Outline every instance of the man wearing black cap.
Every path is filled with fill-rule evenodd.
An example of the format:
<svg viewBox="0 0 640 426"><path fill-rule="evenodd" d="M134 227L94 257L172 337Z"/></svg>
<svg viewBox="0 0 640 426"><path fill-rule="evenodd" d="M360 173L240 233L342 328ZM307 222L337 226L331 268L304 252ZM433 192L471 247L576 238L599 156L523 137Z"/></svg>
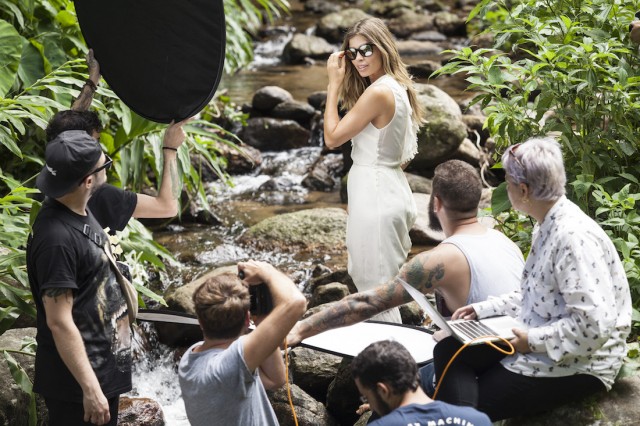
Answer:
<svg viewBox="0 0 640 426"><path fill-rule="evenodd" d="M112 161L102 150L98 140L83 130L68 130L59 134L46 145L45 162L35 184L46 197L35 221L27 248L27 269L37 311L37 343L34 391L43 396L49 409L49 425L105 424L116 425L119 395L131 389L131 363L129 322L126 303L105 250L106 235L103 229L121 230L141 206L148 217L167 217L177 214L176 192L166 183L165 197L170 199L168 207L154 198L131 193L105 184ZM178 179L171 179L168 169L175 169L175 152L184 140L183 122L170 125L165 133L164 144L172 157L170 163L165 165L165 182L171 181L175 185ZM99 206L100 215L93 216L94 206Z"/></svg>

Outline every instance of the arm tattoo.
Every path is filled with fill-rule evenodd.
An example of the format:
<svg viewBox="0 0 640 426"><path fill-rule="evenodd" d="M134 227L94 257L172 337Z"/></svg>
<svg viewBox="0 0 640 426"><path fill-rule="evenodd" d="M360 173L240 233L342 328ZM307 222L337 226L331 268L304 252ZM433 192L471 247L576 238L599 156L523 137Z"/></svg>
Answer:
<svg viewBox="0 0 640 426"><path fill-rule="evenodd" d="M443 263L438 263L433 269L427 270L427 275L426 288L429 289L433 288L434 284L434 281L439 281L443 279L445 274L445 269Z"/></svg>
<svg viewBox="0 0 640 426"><path fill-rule="evenodd" d="M65 296L65 299L67 299L71 292L71 289L67 288L51 288L49 289L45 289L43 292L43 303L47 303L46 302L45 298L52 298L55 303L59 302L58 301L57 297L61 296Z"/></svg>
<svg viewBox="0 0 640 426"><path fill-rule="evenodd" d="M360 293L353 294L345 298L331 306L304 320L305 328L314 335L330 329L351 325L369 318L394 306L393 300L396 284L392 281L376 289Z"/></svg>
<svg viewBox="0 0 640 426"><path fill-rule="evenodd" d="M423 262L417 256L410 261L406 264L405 280L411 285L415 287L423 283L425 279ZM424 263L426 263L428 259L428 256L424 256Z"/></svg>

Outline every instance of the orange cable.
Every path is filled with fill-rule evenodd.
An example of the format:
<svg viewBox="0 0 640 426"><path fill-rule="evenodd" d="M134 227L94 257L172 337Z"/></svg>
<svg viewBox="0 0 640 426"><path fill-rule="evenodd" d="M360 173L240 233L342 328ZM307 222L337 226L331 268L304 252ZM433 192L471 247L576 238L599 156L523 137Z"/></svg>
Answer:
<svg viewBox="0 0 640 426"><path fill-rule="evenodd" d="M285 359L285 369L286 383L288 398L292 413L295 425L298 426L298 421L293 403L291 393L291 389L289 379L289 369L287 341L285 337L284 343Z"/></svg>
<svg viewBox="0 0 640 426"><path fill-rule="evenodd" d="M479 340L489 337L493 338L497 338L505 342L508 347L510 347L510 352L496 345L491 341L486 342L484 343L492 347L502 353L506 355L511 355L515 353L515 349L511 343L503 337L497 336L480 336L466 343L460 348L458 349L448 362L441 376L438 380L438 383L434 392L432 399L436 399L437 394L444 378L449 368L452 363L461 352L472 343Z"/></svg>

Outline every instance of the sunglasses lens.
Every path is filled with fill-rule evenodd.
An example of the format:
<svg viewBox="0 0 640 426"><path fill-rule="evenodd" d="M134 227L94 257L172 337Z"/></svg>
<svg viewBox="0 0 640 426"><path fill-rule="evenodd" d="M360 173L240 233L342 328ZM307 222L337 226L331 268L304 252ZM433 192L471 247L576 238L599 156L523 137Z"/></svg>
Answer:
<svg viewBox="0 0 640 426"><path fill-rule="evenodd" d="M365 57L368 57L372 55L373 53L373 46L370 44L366 44L362 46L361 46L359 50L361 54Z"/></svg>
<svg viewBox="0 0 640 426"><path fill-rule="evenodd" d="M357 50L354 48L348 48L345 52L346 56L351 60L355 60L357 55Z"/></svg>

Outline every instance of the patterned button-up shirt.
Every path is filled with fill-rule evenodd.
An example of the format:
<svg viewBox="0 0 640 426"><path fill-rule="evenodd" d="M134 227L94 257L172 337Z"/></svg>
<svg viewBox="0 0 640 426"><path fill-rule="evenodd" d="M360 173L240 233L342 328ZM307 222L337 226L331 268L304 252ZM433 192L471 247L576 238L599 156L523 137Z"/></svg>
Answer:
<svg viewBox="0 0 640 426"><path fill-rule="evenodd" d="M518 353L505 358L501 363L510 371L528 376L551 377L585 374L596 376L610 389L626 355L626 339L631 329L631 297L626 275L613 243L602 229L573 203L562 196L551 208L541 223L534 227L532 245L524 270L520 292L515 292L472 305L480 318L504 314L519 318L528 328L528 337L531 353L525 354Z"/></svg>

